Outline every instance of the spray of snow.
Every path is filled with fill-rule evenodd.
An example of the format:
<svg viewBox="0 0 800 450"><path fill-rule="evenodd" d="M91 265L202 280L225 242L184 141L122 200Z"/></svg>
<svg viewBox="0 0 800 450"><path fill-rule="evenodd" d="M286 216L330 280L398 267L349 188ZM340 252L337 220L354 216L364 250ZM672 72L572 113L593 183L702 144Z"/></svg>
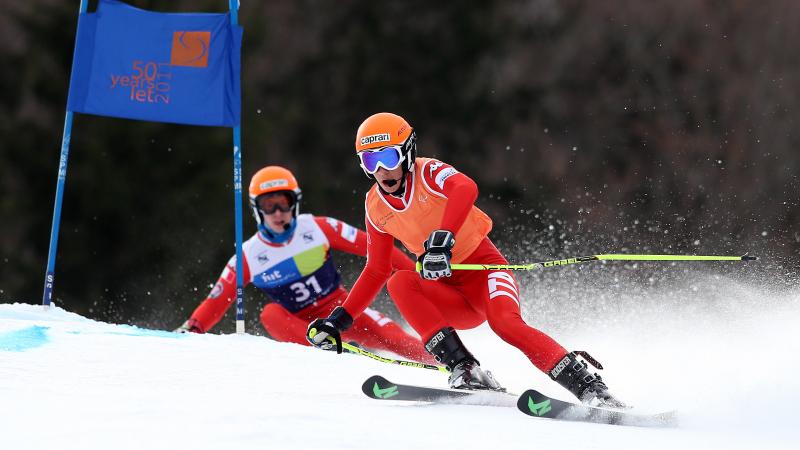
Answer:
<svg viewBox="0 0 800 450"><path fill-rule="evenodd" d="M385 449L417 447L482 448L556 447L567 441L575 448L616 449L624 448L789 449L797 442L796 412L800 345L795 327L800 321L800 297L795 293L764 292L723 278L695 279L669 291L622 287L611 299L592 287L577 289L573 283L533 286L526 295L525 319L551 333L569 348L588 350L606 366L603 375L614 392L643 411L679 410L681 425L674 429L652 429L560 422L530 418L509 407L409 404L373 401L360 394L360 383L376 372L396 381L444 386L444 376L431 371L387 365L354 355L338 355L249 335L186 335L93 321L64 310L24 304L0 304L0 396L3 400L0 434L5 449L71 448L82 449L200 448L289 449L319 445L326 448ZM535 387L550 395L570 399L567 393L533 368L523 356L483 326L461 334L472 350L511 392ZM552 291L574 301L553 302L546 294Z"/></svg>

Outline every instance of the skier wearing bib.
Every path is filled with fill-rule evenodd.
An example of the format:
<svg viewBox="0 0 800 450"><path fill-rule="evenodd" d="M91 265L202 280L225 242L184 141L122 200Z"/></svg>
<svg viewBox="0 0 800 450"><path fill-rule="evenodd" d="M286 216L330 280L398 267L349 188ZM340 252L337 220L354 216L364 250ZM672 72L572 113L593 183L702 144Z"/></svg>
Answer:
<svg viewBox="0 0 800 450"><path fill-rule="evenodd" d="M624 407L623 403L615 399L599 376L588 371L586 364L547 335L527 325L521 317L518 284L512 272L507 270L470 271L451 271L451 263L509 264L487 236L492 227L492 220L474 204L479 192L474 181L450 165L435 159L416 157L416 136L413 128L402 117L389 113L378 113L366 119L358 128L355 145L360 164L365 174L376 183L367 193L365 202L368 251L367 263L346 301L326 318L313 321L308 328L308 340L322 349L339 351L340 334L349 328L371 302L385 283L392 298L403 316L422 338L427 351L451 370L449 381L451 388L503 390L491 373L482 369L478 361L462 342L455 329L472 329L487 320L491 329L505 341L521 350L533 364L585 403L603 406ZM402 270L392 274L391 255L395 238L418 257L422 271Z"/></svg>
<svg viewBox="0 0 800 450"><path fill-rule="evenodd" d="M366 254L367 238L364 232L336 219L299 213L302 194L295 177L288 169L271 165L258 171L251 180L249 188L250 203L259 231L243 244L243 272L245 284L253 283L273 300L262 309L260 320L264 328L275 340L310 345L305 338L307 321L328 314L348 296L341 282L340 274L331 255L332 249L362 256ZM407 334L399 325L375 310L366 309L342 337L349 341L353 341L367 348L390 351L417 361L432 362L430 355L426 353L420 340ZM236 259L235 254L229 261L207 298L198 306L189 319L176 331L205 333L218 323L235 298L236 284ZM390 270L397 269L413 270L414 262L395 247L387 253Z"/></svg>

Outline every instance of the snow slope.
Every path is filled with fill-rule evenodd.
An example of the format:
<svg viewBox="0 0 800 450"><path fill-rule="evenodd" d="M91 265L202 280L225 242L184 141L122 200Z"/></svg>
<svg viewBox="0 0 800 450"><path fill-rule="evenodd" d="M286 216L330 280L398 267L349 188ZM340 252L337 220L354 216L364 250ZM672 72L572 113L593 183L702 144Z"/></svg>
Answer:
<svg viewBox="0 0 800 450"><path fill-rule="evenodd" d="M798 448L800 391L799 296L786 294L777 297L749 290L735 309L701 319L696 309L673 302L668 309L646 308L627 315L614 310L596 314L603 327L579 327L581 331L553 326L556 338L571 348L588 350L605 365L604 378L619 397L645 410L680 410L681 425L670 430L559 422L528 417L509 407L409 404L370 400L359 391L363 379L378 372L393 381L445 386L445 379L436 372L383 364L359 356L330 353L250 335L185 335L93 321L61 309L22 304L0 304L0 449L293 449L297 448L348 449L469 448L688 449ZM461 334L471 349L511 392L533 387L567 400L569 395L532 367L525 358L484 326ZM604 320L612 314L621 320Z"/></svg>

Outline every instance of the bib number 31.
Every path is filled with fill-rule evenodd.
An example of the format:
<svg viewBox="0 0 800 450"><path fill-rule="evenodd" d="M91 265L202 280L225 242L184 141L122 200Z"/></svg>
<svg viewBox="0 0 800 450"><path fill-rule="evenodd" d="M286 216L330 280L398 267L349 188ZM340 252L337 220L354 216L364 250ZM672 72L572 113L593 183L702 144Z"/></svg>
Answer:
<svg viewBox="0 0 800 450"><path fill-rule="evenodd" d="M311 292L308 288L313 289L315 296L320 294L322 290L318 282L314 276L310 276L305 282L298 282L294 283L289 286L295 294L295 302L302 302L306 300L311 297Z"/></svg>

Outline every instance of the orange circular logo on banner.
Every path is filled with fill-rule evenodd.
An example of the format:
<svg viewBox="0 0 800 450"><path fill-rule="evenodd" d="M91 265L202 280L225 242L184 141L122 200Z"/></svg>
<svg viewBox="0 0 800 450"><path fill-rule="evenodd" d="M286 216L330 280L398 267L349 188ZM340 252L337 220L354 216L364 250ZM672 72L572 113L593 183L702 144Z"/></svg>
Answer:
<svg viewBox="0 0 800 450"><path fill-rule="evenodd" d="M173 39L170 64L174 66L199 67L203 68L208 66L208 56L210 45L210 31L180 31L173 33Z"/></svg>

